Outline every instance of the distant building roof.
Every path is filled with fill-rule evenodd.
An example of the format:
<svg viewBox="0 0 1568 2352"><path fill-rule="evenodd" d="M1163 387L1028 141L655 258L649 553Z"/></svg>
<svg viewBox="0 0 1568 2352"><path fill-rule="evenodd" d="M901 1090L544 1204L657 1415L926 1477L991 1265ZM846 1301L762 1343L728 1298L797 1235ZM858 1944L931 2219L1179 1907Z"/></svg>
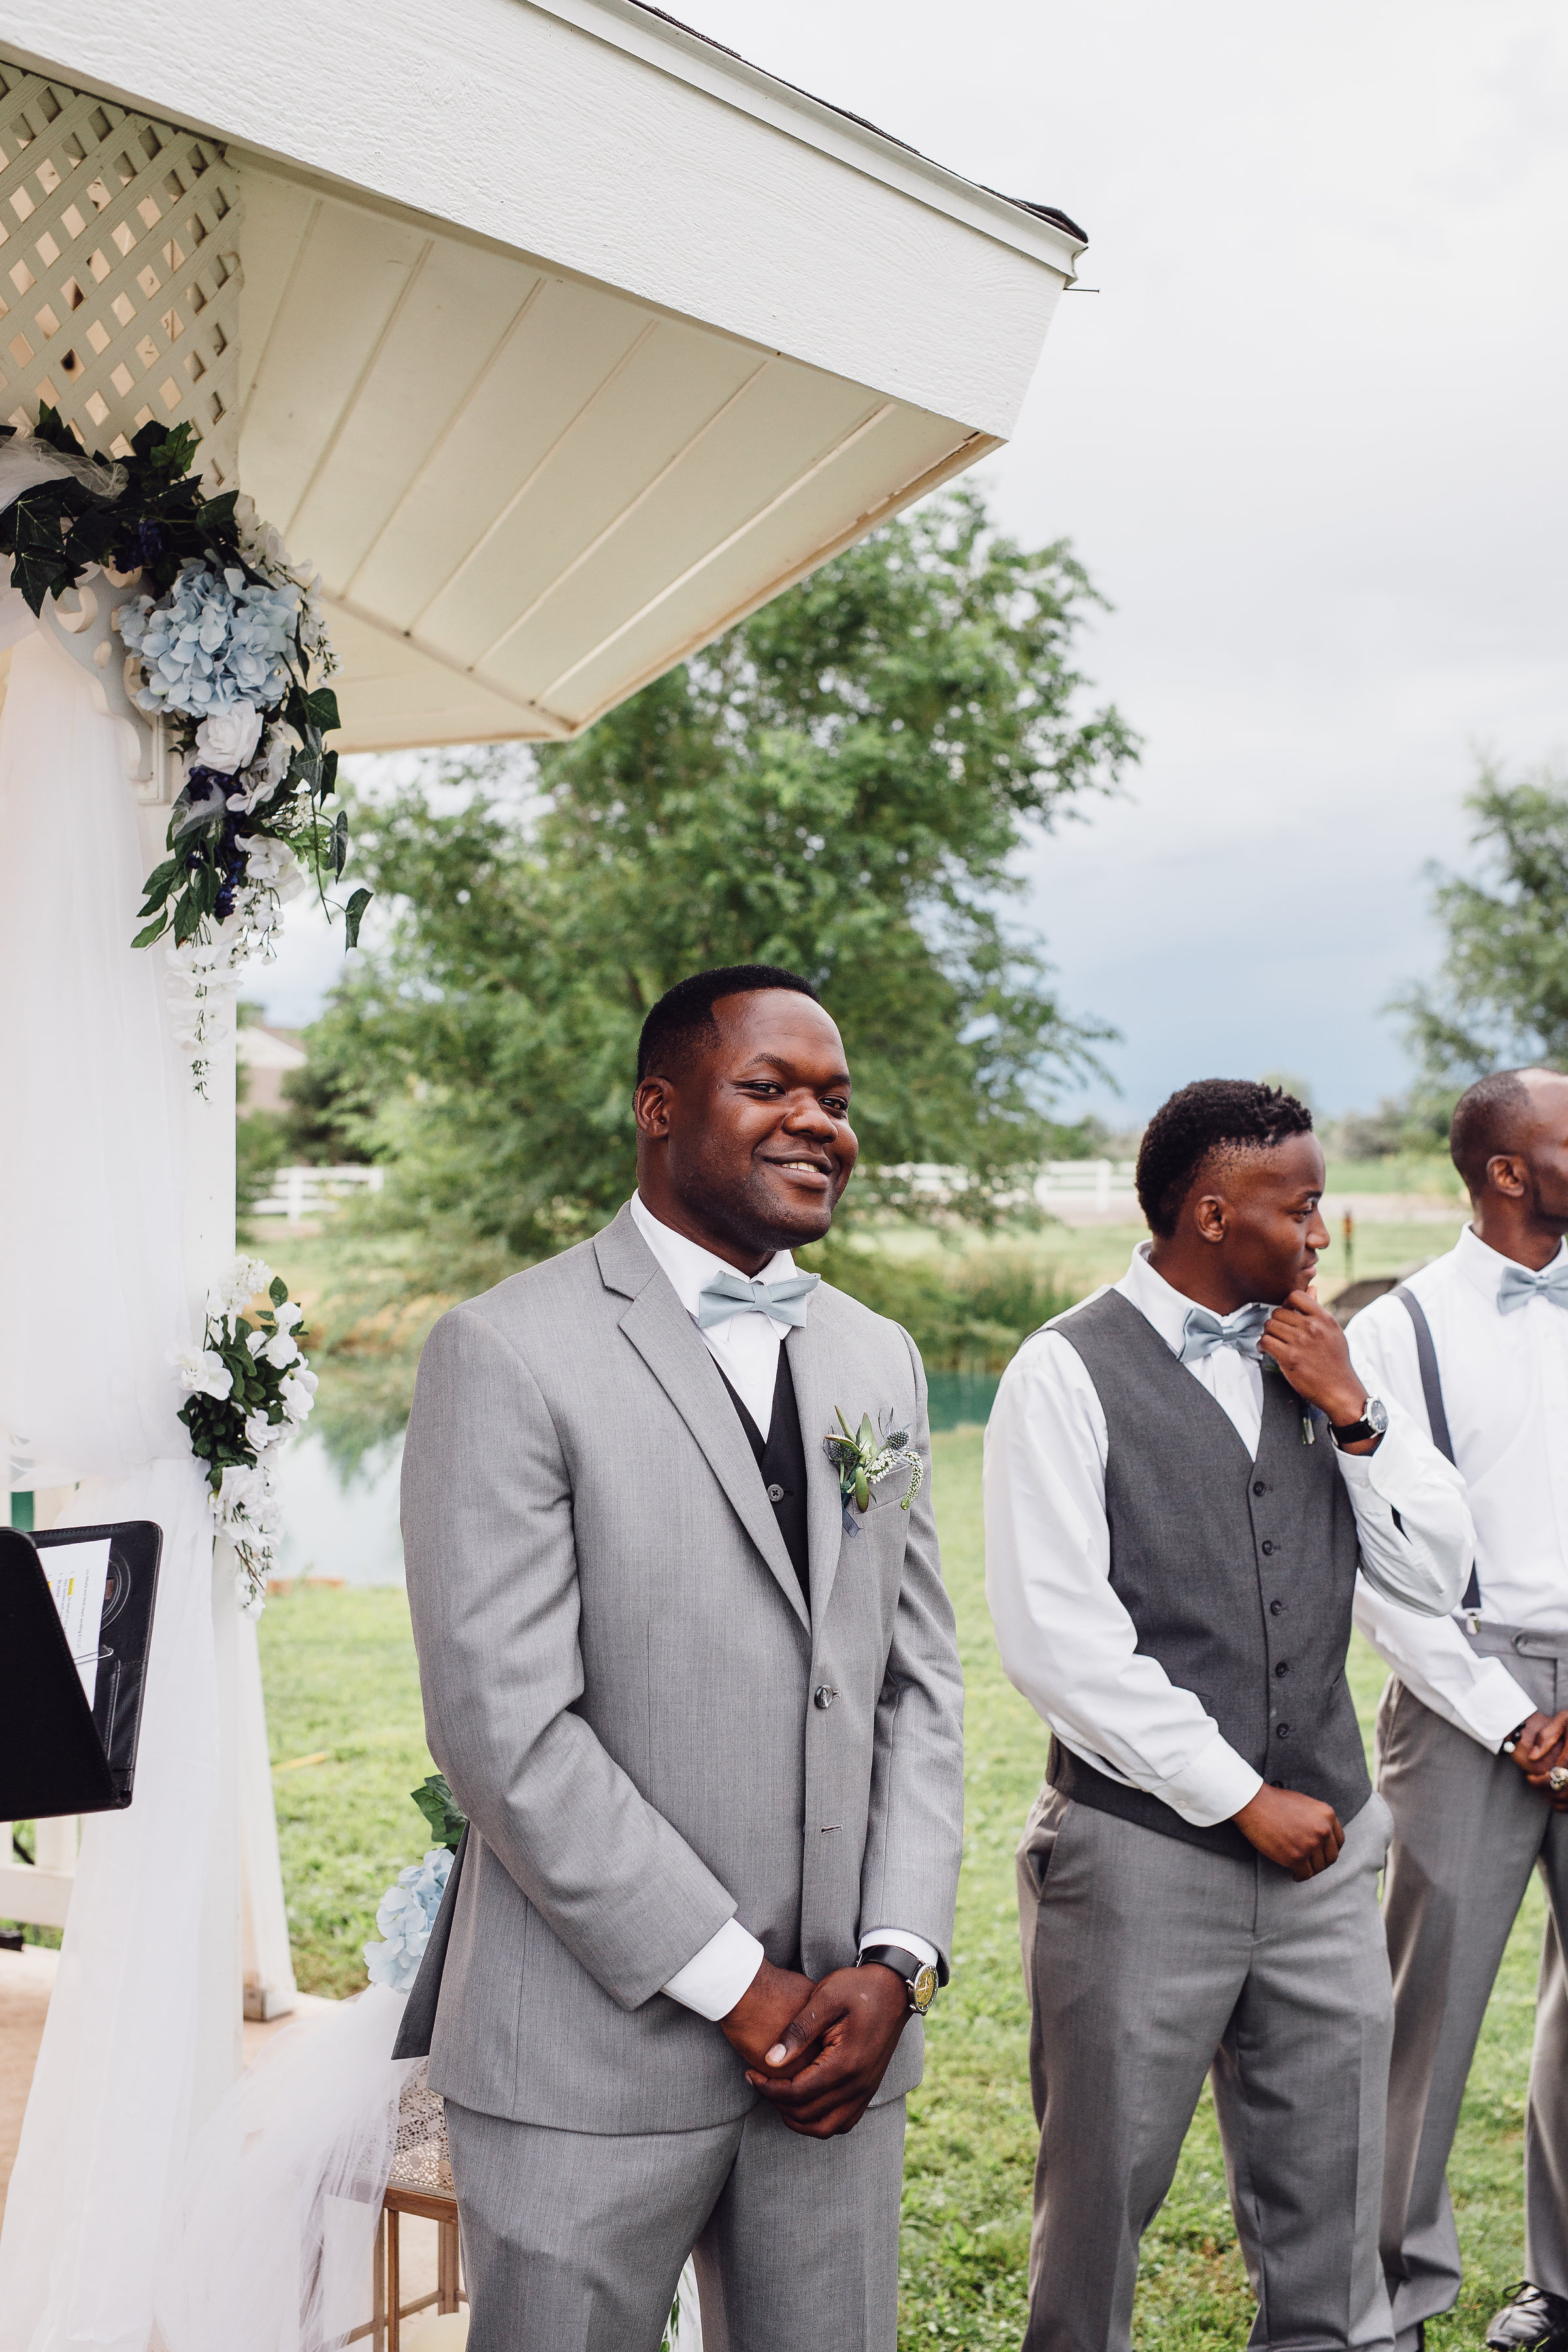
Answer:
<svg viewBox="0 0 1568 2352"><path fill-rule="evenodd" d="M237 1045L238 1062L247 1069L285 1071L304 1066L309 1057L297 1032L258 1024L248 1024L238 1029Z"/></svg>

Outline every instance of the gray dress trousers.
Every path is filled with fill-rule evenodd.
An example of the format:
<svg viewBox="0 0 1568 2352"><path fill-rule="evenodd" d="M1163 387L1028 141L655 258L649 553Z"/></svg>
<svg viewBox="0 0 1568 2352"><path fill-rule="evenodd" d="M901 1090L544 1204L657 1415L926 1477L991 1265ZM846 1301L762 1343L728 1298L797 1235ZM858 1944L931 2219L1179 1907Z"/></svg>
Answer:
<svg viewBox="0 0 1568 2352"><path fill-rule="evenodd" d="M1268 1861L1213 1853L1069 1800L1047 1785L1032 1811L1017 1853L1023 1958L1032 2001L1031 2079L1040 2135L1030 2261L1031 2315L1024 2352L1129 2352L1140 2240L1165 2197L1206 2075L1211 2075L1237 2232L1259 2311L1249 2342L1255 2352L1386 2352L1393 2336L1378 2250L1384 2105L1394 2008L1376 1891L1390 1827L1384 1803L1373 1793L1348 1825L1342 1853L1327 1871L1301 1884Z"/></svg>
<svg viewBox="0 0 1568 2352"><path fill-rule="evenodd" d="M1568 2296L1568 2001L1560 1937L1568 1925L1568 1823L1512 1765L1437 1716L1395 1677L1384 1688L1377 1722L1377 1782L1394 1821L1384 1910L1396 2000L1383 2224L1383 2255L1401 2347L1415 2346L1416 2324L1449 2309L1459 2293L1462 2263L1445 2173L1484 2011L1532 1869L1539 1868L1550 1900L1525 2126L1526 2273L1537 2284ZM1568 1705L1568 1638L1481 1623L1476 1647L1501 1658L1539 1710L1552 1714Z"/></svg>

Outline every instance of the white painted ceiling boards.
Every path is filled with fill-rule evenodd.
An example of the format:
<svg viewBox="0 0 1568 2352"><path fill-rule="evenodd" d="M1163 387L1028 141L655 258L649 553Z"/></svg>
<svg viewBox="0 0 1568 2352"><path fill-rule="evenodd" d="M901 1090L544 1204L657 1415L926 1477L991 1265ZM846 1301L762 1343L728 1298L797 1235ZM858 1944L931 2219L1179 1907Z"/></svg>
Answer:
<svg viewBox="0 0 1568 2352"><path fill-rule="evenodd" d="M0 49L32 71L220 144L240 201L227 231L238 260L238 478L295 552L321 568L343 671L338 682L346 749L571 734L930 486L973 463L1009 431L1081 240L1061 224L971 185L626 0L446 0L437 54L425 6L278 0L264 22L267 52L289 63L279 79L254 54L261 19L236 0L210 0L195 42L184 1L54 0L46 33L33 7L0 0ZM127 420L152 398L152 374L126 396Z"/></svg>

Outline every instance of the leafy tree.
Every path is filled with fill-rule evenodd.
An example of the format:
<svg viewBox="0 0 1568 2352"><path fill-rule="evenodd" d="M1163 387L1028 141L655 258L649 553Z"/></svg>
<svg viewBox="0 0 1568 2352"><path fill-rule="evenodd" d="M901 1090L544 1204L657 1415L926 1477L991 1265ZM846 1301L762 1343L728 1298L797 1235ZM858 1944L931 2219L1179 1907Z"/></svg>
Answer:
<svg viewBox="0 0 1568 2352"><path fill-rule="evenodd" d="M592 1230L629 1190L634 1160L629 1083L639 1023L662 991L693 969L754 959L794 966L818 985L847 1040L863 1157L851 1201L922 1207L910 1166L936 1161L965 1171L950 1210L982 1223L996 1218L1023 1166L1074 1141L1048 1115L1053 1086L1089 1066L1101 1028L1067 1017L1037 944L1014 937L1000 915L1023 836L1116 785L1138 747L1114 707L1085 714L1073 639L1098 594L1065 542L1030 551L990 529L977 495L952 493L880 530L566 745L441 757L420 781L360 810L355 862L390 912L387 941L342 985L310 1042L322 1111L351 1092L361 1140L394 1167L384 1198L390 1214L438 1234L481 1279L490 1253L533 1257Z"/></svg>
<svg viewBox="0 0 1568 2352"><path fill-rule="evenodd" d="M1466 803L1477 818L1472 837L1479 856L1473 875L1436 873L1435 909L1447 935L1440 982L1435 989L1415 988L1400 1003L1426 1075L1411 1099L1412 1117L1436 1125L1461 1086L1491 1068L1540 1062L1568 1068L1568 782L1549 768L1527 782L1510 784L1489 763Z"/></svg>

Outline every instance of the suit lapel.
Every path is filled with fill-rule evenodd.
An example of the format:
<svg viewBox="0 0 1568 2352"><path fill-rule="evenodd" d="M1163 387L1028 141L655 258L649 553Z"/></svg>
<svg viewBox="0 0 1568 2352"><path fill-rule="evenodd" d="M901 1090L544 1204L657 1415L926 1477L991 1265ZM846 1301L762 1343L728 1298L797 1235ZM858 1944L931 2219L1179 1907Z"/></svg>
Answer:
<svg viewBox="0 0 1568 2352"><path fill-rule="evenodd" d="M823 1439L837 1426L836 1412L840 1406L853 1429L864 1409L876 1413L876 1402L861 1395L864 1379L854 1354L827 1328L828 1318L820 1311L826 1303L820 1291L815 1297L805 1326L791 1332L786 1341L799 1413L806 1466L808 1513L808 1547L813 1619L819 1624L825 1621L844 1544L853 1540L844 1534L838 1475L824 1451Z"/></svg>
<svg viewBox="0 0 1568 2352"><path fill-rule="evenodd" d="M681 1417L804 1629L810 1629L795 1571L761 1480L748 1439L715 1363L700 1336L633 1224L626 1209L595 1241L602 1275L609 1286L631 1297L619 1326L648 1366ZM816 1553L814 1539L811 1555L815 1578Z"/></svg>

